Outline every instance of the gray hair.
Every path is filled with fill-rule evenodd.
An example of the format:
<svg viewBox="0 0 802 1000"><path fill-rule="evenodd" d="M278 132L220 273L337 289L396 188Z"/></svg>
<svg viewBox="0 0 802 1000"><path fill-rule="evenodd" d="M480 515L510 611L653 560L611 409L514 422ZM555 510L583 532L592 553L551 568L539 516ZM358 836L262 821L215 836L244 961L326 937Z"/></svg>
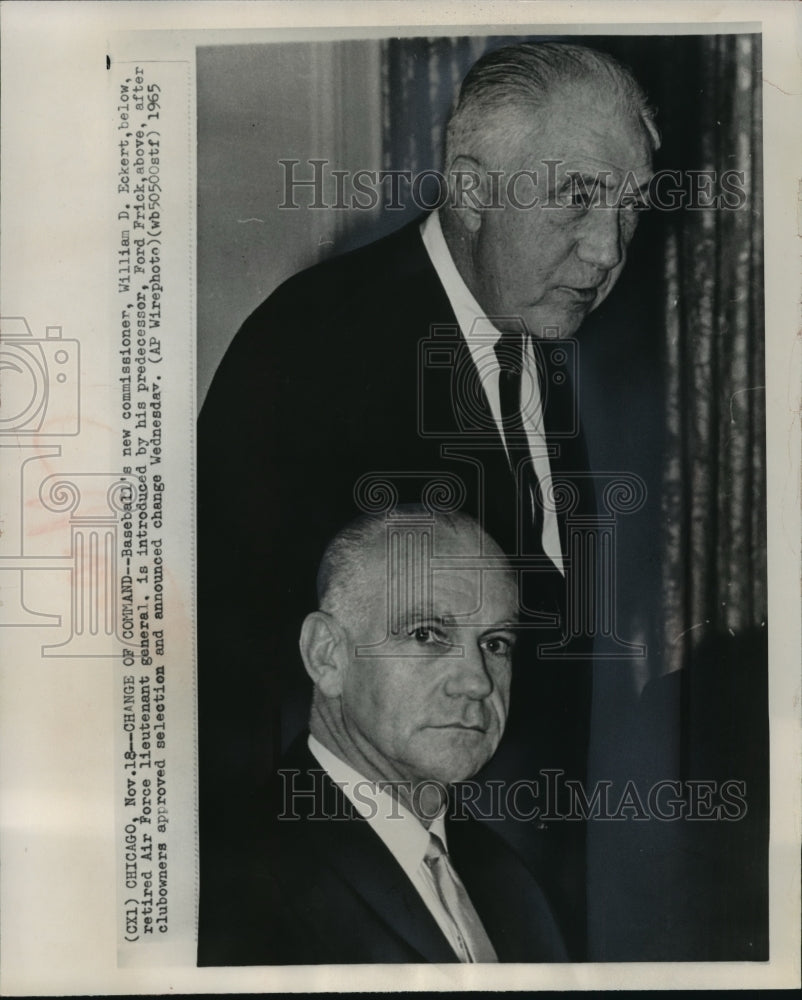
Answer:
<svg viewBox="0 0 802 1000"><path fill-rule="evenodd" d="M438 537L443 531L466 535L475 541L477 554L480 550L480 539L484 539L483 551L492 555L492 549L501 554L500 548L475 519L461 512L437 512L433 518L430 509L417 504L403 504L397 506L389 523L386 514L361 514L351 521L331 539L322 557L317 576L318 608L348 623L363 604L368 587L375 587L375 578L370 576L371 553L385 538L388 524L403 516L407 527L420 518L421 530L434 527L436 549ZM384 558L384 549L373 558Z"/></svg>
<svg viewBox="0 0 802 1000"><path fill-rule="evenodd" d="M478 156L488 163L495 160L499 151L522 147L524 138L531 134L531 123L521 112L530 112L544 105L556 86L590 79L605 89L611 89L621 102L625 111L640 119L655 149L659 148L660 138L655 122L655 114L643 89L629 70L608 54L583 46L554 42L532 42L506 47L487 53L474 64L462 82L458 99L447 122L445 148L445 170L449 168L455 157L461 154Z"/></svg>

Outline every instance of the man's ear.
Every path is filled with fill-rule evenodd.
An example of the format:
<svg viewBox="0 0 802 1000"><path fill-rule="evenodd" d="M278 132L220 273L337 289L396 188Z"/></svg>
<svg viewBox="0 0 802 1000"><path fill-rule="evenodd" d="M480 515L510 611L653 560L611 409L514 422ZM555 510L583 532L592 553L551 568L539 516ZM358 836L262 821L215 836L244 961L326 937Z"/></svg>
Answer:
<svg viewBox="0 0 802 1000"><path fill-rule="evenodd" d="M340 695L343 686L345 669L347 664L345 634L338 622L326 612L316 611L306 616L302 625L299 641L300 652L307 672L315 685L325 697L336 697Z"/></svg>
<svg viewBox="0 0 802 1000"><path fill-rule="evenodd" d="M455 216L469 233L475 233L482 227L482 207L491 203L491 194L488 189L489 179L485 170L477 160L467 155L458 155L450 164L447 177L449 197L449 205Z"/></svg>

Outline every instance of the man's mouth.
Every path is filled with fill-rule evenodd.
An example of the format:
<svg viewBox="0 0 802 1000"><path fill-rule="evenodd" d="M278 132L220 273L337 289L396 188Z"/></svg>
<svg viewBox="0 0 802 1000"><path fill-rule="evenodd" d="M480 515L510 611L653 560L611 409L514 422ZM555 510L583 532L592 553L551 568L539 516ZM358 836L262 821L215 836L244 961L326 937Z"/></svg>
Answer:
<svg viewBox="0 0 802 1000"><path fill-rule="evenodd" d="M478 724L468 724L461 722L453 722L444 724L432 726L431 728L438 729L450 729L468 731L473 731L482 733L486 733L488 727Z"/></svg>
<svg viewBox="0 0 802 1000"><path fill-rule="evenodd" d="M559 286L558 290L566 294L579 302L588 303L593 301L597 295L599 286L594 285L592 286Z"/></svg>

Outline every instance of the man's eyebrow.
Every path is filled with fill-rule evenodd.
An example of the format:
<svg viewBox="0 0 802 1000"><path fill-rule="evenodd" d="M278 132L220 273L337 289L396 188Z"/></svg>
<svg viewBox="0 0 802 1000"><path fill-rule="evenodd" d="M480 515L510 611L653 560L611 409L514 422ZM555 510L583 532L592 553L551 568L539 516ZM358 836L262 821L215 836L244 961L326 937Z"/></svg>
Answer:
<svg viewBox="0 0 802 1000"><path fill-rule="evenodd" d="M482 635L484 635L499 631L516 631L520 623L517 619L508 619L503 621L486 624L482 626L483 630ZM468 628L473 627L472 623L466 622L463 623L456 621L452 623L456 628Z"/></svg>
<svg viewBox="0 0 802 1000"><path fill-rule="evenodd" d="M582 180L586 187L590 184L597 184L606 190L610 190L611 186L608 182L612 177L612 171L596 173L587 170L571 169L566 172L565 178L562 183L564 187L576 179ZM648 191L652 178L651 175L646 179L638 184L636 190L644 194ZM621 187L626 183L627 176L626 174L621 182L612 184L614 188Z"/></svg>
<svg viewBox="0 0 802 1000"><path fill-rule="evenodd" d="M613 174L612 170L596 172L585 169L569 168L565 173L561 183L566 184L576 179L580 179L584 182L590 181L596 183L607 184L607 181Z"/></svg>
<svg viewBox="0 0 802 1000"><path fill-rule="evenodd" d="M426 609L419 605L415 605L408 609L404 617L405 624L422 623L458 628L463 627L471 627L471 623L460 621L458 616L446 610L436 611L430 608ZM501 621L488 624L484 626L484 633L502 630L515 630L519 624L517 617Z"/></svg>
<svg viewBox="0 0 802 1000"><path fill-rule="evenodd" d="M447 611L436 611L431 607L426 607L416 604L406 610L404 620L408 623L415 621L424 621L434 624L449 625L455 623L455 616Z"/></svg>

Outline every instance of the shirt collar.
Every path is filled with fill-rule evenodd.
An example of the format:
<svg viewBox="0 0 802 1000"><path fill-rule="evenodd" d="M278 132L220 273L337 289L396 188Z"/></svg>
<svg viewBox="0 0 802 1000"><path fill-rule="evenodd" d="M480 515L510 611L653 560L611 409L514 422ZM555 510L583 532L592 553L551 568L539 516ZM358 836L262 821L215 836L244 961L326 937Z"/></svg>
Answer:
<svg viewBox="0 0 802 1000"><path fill-rule="evenodd" d="M444 237L438 211L434 211L421 223L421 235L425 247L439 279L446 293L464 338L469 342L477 339L486 342L495 342L502 334L487 317L460 274L454 262Z"/></svg>
<svg viewBox="0 0 802 1000"><path fill-rule="evenodd" d="M349 800L358 814L368 822L374 831L382 840L409 877L415 872L422 863L429 843L429 832L414 814L389 793L365 777L322 745L315 737L310 734L308 744L310 751L332 780ZM433 819L430 828L446 845L444 817L442 813Z"/></svg>

